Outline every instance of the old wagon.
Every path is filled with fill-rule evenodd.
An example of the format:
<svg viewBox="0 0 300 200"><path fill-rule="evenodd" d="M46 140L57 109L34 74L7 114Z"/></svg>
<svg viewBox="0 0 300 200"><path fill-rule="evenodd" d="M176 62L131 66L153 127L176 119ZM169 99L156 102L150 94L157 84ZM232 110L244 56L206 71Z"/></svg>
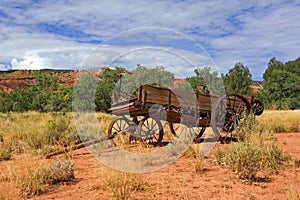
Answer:
<svg viewBox="0 0 300 200"><path fill-rule="evenodd" d="M108 138L112 139L118 134L130 134L130 141L139 139L144 142L156 144L160 144L164 138L164 128L163 123L168 123L170 131L175 135L179 133L181 126L186 126L194 134L196 139L200 138L207 127L212 127L215 137L222 139L220 132L222 130L226 132L232 132L240 120L247 115L251 113L258 115L262 114L264 108L262 102L249 96L243 96L235 94L229 94L221 96L217 96L198 94L191 92L173 90L166 88L161 88L148 85L143 85L138 88L135 94L128 100L115 103L108 111L117 116L110 124L108 128Z"/></svg>

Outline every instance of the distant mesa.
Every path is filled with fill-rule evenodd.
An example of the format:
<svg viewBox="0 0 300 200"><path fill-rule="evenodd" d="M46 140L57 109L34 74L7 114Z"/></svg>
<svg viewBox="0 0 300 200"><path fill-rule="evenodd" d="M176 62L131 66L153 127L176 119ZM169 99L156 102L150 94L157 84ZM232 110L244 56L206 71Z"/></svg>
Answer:
<svg viewBox="0 0 300 200"><path fill-rule="evenodd" d="M0 85L0 90L1 90L8 93L13 91L13 89L5 86L4 85Z"/></svg>
<svg viewBox="0 0 300 200"><path fill-rule="evenodd" d="M57 76L60 86L71 86L75 84L78 73L78 70L60 70L46 69L41 70L16 70L0 71L0 90L6 92L10 92L17 88L26 89L31 86L35 83L35 81L31 74L36 71L41 71L50 75ZM263 81L251 81L251 89L254 94L263 88ZM92 70L100 81L102 78L103 72L106 70L115 70L107 67L100 67L100 70ZM177 88L181 85L186 83L186 79L175 79L173 84L173 88ZM132 72L124 70L120 74L130 73Z"/></svg>
<svg viewBox="0 0 300 200"><path fill-rule="evenodd" d="M15 88L26 89L34 84L35 82L34 78L32 77L32 73L36 71L43 71L43 72L57 77L59 81L59 84L63 86L69 86L74 84L77 76L77 71L73 70L56 70L47 69L43 70L18 70L0 71L0 90L4 91L5 92L10 92L14 90Z"/></svg>
<svg viewBox="0 0 300 200"><path fill-rule="evenodd" d="M184 79L175 79L173 84L173 88L177 88L181 85L186 83L186 80Z"/></svg>

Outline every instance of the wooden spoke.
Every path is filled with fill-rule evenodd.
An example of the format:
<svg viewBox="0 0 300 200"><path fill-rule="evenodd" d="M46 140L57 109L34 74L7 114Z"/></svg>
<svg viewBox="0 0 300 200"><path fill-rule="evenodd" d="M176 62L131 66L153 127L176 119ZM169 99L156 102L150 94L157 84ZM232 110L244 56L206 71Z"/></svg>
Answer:
<svg viewBox="0 0 300 200"><path fill-rule="evenodd" d="M125 144L130 143L131 139L130 131L132 131L131 129L135 128L133 127L131 127L128 119L124 117L119 118L115 119L110 123L110 124L108 128L108 138L111 139L116 146L120 146L120 147Z"/></svg>
<svg viewBox="0 0 300 200"><path fill-rule="evenodd" d="M160 144L163 138L163 128L161 123L160 120L154 118L148 117L146 117L140 121L137 130L137 136L144 142L154 144Z"/></svg>
<svg viewBox="0 0 300 200"><path fill-rule="evenodd" d="M194 136L198 139L204 134L206 127L192 127L187 130L191 133L190 134ZM179 123L175 123L169 122L169 127L173 135L175 136L179 134L181 130L180 124Z"/></svg>
<svg viewBox="0 0 300 200"><path fill-rule="evenodd" d="M211 124L216 137L221 137L221 130L222 130L228 133L233 133L232 132L238 124L239 121L251 112L251 106L247 99L244 97L240 95L233 94L229 94L219 98L215 104L212 111L212 115Z"/></svg>

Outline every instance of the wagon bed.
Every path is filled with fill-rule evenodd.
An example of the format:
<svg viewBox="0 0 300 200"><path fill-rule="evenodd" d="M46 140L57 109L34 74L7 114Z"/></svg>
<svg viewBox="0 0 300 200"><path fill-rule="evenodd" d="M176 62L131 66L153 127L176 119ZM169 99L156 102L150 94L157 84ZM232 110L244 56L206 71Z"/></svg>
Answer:
<svg viewBox="0 0 300 200"><path fill-rule="evenodd" d="M229 94L221 96L217 96L198 94L192 92L188 92L156 87L148 85L143 85L138 88L137 95L131 97L129 101L124 101L113 104L111 108L108 111L112 114L123 117L113 121L109 127L109 136L112 137L119 132L130 130L136 132L131 134L137 137L143 137L140 135L154 135L154 131L159 132L157 141L160 142L162 140L163 134L162 126L160 122L161 120L166 121L170 124L170 128L173 134L177 134L172 124L180 123L190 127L202 127L197 137L202 135L206 127L212 127L216 135L220 135L219 128L221 127L226 131L232 131L235 125L245 114L247 115L252 112L258 115L263 112L263 104L259 101L250 96L243 96L235 94ZM141 134L141 127L149 125L149 118L157 124L157 130L151 130L146 133ZM119 127L118 123L121 120L127 126ZM133 119L131 120L124 116L128 116ZM149 126L143 129L150 129ZM117 124L117 129L113 126ZM144 118L142 120L138 119L142 117Z"/></svg>
<svg viewBox="0 0 300 200"><path fill-rule="evenodd" d="M113 114L118 116L129 115L132 117L139 116L144 116L149 115L150 112L159 111L159 109L164 109L166 112L166 121L176 123L180 123L181 119L181 115L185 115L194 118L199 118L199 116L205 116L208 120L211 115L212 106L212 102L217 100L219 98L213 96L196 94L191 92L177 91L165 88L160 88L148 85L144 85L139 88L137 97L132 98L128 101L121 102L113 105L108 111ZM208 125L210 121L206 121L205 124Z"/></svg>

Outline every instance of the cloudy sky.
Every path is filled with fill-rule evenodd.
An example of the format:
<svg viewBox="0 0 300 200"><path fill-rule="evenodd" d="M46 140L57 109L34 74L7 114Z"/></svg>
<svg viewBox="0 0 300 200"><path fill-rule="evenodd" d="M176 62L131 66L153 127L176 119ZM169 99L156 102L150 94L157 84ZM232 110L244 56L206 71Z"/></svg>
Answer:
<svg viewBox="0 0 300 200"><path fill-rule="evenodd" d="M63 0L59 1L49 0L2 0L0 4L0 70L15 69L30 69L51 68L70 69L85 66L95 67L107 65L118 65L129 68L137 64L150 66L160 65L175 69L186 74L192 73L192 66L215 65L221 73L226 73L236 62L241 62L250 69L253 78L260 80L269 60L274 57L283 62L295 59L300 56L300 1L235 1L231 0L225 1L182 1L178 0L170 1L159 1L152 0L132 1L128 0L120 1L107 0L97 1L92 0L78 1Z"/></svg>

